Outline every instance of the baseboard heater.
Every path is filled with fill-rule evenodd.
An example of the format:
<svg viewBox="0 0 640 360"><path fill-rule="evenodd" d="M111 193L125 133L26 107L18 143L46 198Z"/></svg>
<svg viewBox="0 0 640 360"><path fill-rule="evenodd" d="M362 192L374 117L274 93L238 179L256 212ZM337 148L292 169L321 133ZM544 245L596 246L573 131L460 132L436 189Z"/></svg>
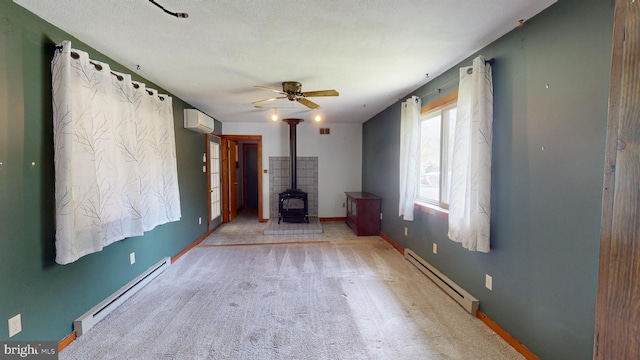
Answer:
<svg viewBox="0 0 640 360"><path fill-rule="evenodd" d="M88 311L74 321L74 331L78 337L85 333L98 322L105 317L138 291L170 266L171 262L171 257L166 257L132 280L124 286Z"/></svg>
<svg viewBox="0 0 640 360"><path fill-rule="evenodd" d="M466 311L475 316L480 302L427 262L410 249L406 248L404 252L405 259L414 265L419 270L433 281L445 292L462 306Z"/></svg>

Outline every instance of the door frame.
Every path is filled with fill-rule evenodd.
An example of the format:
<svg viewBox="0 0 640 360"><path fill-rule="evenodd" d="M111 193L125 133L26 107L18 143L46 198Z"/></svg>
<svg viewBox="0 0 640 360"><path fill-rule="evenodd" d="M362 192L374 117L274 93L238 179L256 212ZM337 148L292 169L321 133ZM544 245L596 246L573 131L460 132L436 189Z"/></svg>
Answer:
<svg viewBox="0 0 640 360"><path fill-rule="evenodd" d="M637 185L640 180L638 148L638 126L640 122L640 110L636 105L640 100L640 95L634 90L640 82L635 72L640 64L640 1L617 0L615 7L611 74L607 128L601 219L601 233L598 284L596 303L594 346L594 359L600 360L636 358L640 351L640 341L636 338L640 316L640 310L637 306L637 292L640 287L640 278L634 275L640 271L640 260L636 255L640 249L640 224L638 219L640 212L637 207L637 200L640 196L640 191Z"/></svg>
<svg viewBox="0 0 640 360"><path fill-rule="evenodd" d="M258 222L266 222L267 220L263 219L263 185L262 176L263 171L262 162L262 135L217 135L221 138L222 146L221 150L222 156L222 223L226 223L229 222L229 201L230 203L229 195L228 166L229 160L227 155L228 141L257 141L258 159L257 163L258 179Z"/></svg>

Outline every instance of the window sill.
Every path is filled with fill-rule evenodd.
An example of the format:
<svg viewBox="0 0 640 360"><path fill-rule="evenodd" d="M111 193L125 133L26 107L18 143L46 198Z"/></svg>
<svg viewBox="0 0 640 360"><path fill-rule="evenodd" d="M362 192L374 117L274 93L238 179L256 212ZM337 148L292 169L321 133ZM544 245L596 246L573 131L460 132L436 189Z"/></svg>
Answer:
<svg viewBox="0 0 640 360"><path fill-rule="evenodd" d="M414 209L416 209L428 214L433 215L442 219L447 220L448 220L448 214L449 216L448 210L439 206L431 204L419 202L414 203Z"/></svg>

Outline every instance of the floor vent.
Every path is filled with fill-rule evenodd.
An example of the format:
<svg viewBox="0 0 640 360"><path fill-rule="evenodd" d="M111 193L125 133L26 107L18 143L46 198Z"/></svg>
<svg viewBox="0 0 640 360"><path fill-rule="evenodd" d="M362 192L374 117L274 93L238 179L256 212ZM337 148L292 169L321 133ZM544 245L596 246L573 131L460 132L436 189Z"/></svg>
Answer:
<svg viewBox="0 0 640 360"><path fill-rule="evenodd" d="M171 262L170 257L166 257L151 267L94 307L74 321L74 330L78 337L85 333L98 322L105 317L152 280L170 266Z"/></svg>
<svg viewBox="0 0 640 360"><path fill-rule="evenodd" d="M405 255L405 259L411 263L440 287L444 291L461 305L466 310L471 314L475 316L480 302L427 262L410 249L406 248L404 253Z"/></svg>

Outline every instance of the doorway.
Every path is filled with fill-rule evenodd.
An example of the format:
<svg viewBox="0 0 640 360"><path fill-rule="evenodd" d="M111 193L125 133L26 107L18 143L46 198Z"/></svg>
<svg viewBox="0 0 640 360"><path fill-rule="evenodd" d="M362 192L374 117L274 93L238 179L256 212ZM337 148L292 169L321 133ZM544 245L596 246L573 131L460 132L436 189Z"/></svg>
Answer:
<svg viewBox="0 0 640 360"><path fill-rule="evenodd" d="M243 159L243 204L244 208L253 212L257 212L258 204L258 176L259 176L257 163L258 161L257 143L244 143L242 147Z"/></svg>
<svg viewBox="0 0 640 360"><path fill-rule="evenodd" d="M221 139L222 181L222 223L232 222L242 208L254 205L253 209L257 209L257 221L266 222L263 218L262 189L262 137L258 135L220 135Z"/></svg>

